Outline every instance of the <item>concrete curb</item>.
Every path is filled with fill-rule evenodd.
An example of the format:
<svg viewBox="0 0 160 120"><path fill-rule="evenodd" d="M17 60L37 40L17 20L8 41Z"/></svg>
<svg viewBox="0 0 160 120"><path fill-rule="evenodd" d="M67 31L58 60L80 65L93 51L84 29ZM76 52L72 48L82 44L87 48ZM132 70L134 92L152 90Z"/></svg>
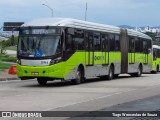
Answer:
<svg viewBox="0 0 160 120"><path fill-rule="evenodd" d="M6 81L17 80L21 80L18 78L0 78L0 81Z"/></svg>

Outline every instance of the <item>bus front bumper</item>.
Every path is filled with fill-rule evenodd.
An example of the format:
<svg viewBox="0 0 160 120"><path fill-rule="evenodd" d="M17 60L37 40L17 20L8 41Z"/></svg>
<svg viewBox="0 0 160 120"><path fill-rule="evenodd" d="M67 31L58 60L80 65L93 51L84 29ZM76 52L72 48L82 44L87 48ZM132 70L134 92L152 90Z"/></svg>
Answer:
<svg viewBox="0 0 160 120"><path fill-rule="evenodd" d="M24 66L17 64L17 68L16 66L17 72L17 76L20 78L34 78L43 77L56 79L57 77L58 79L63 78L63 72L61 68L61 64L59 64L61 63L49 66L35 66L37 67L31 66Z"/></svg>

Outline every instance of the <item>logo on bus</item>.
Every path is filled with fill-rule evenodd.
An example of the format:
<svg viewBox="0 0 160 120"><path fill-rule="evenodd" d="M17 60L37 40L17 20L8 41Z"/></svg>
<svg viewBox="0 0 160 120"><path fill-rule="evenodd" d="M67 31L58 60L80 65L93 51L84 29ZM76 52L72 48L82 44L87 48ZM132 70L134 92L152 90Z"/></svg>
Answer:
<svg viewBox="0 0 160 120"><path fill-rule="evenodd" d="M97 60L104 60L104 56L94 56L94 60L96 61Z"/></svg>

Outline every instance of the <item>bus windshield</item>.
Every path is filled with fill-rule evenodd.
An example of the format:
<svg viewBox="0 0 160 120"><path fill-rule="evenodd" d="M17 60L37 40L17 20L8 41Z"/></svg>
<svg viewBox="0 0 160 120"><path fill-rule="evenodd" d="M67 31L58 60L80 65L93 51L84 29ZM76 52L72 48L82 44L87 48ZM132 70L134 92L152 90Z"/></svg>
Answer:
<svg viewBox="0 0 160 120"><path fill-rule="evenodd" d="M60 51L61 53L60 45L61 47L60 42L60 36L58 35L51 36L51 35L23 35L24 36L20 36L19 39L18 49L18 53L20 56L31 57L43 57L52 56L59 53Z"/></svg>

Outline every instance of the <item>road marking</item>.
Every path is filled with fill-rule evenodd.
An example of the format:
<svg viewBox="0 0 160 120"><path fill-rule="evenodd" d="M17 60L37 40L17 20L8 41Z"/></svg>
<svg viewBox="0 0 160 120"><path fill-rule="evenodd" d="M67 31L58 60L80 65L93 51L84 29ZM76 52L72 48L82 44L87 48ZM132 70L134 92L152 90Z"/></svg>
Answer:
<svg viewBox="0 0 160 120"><path fill-rule="evenodd" d="M95 98L87 99L89 100L84 100L77 102L71 103L73 104L68 104L60 106L53 108L51 108L43 110L41 111L51 111L53 109L61 108L74 105L83 103L96 100L106 98L111 96L120 94L128 92L137 90L138 89L133 89L131 90L130 90L118 92L108 95Z"/></svg>

